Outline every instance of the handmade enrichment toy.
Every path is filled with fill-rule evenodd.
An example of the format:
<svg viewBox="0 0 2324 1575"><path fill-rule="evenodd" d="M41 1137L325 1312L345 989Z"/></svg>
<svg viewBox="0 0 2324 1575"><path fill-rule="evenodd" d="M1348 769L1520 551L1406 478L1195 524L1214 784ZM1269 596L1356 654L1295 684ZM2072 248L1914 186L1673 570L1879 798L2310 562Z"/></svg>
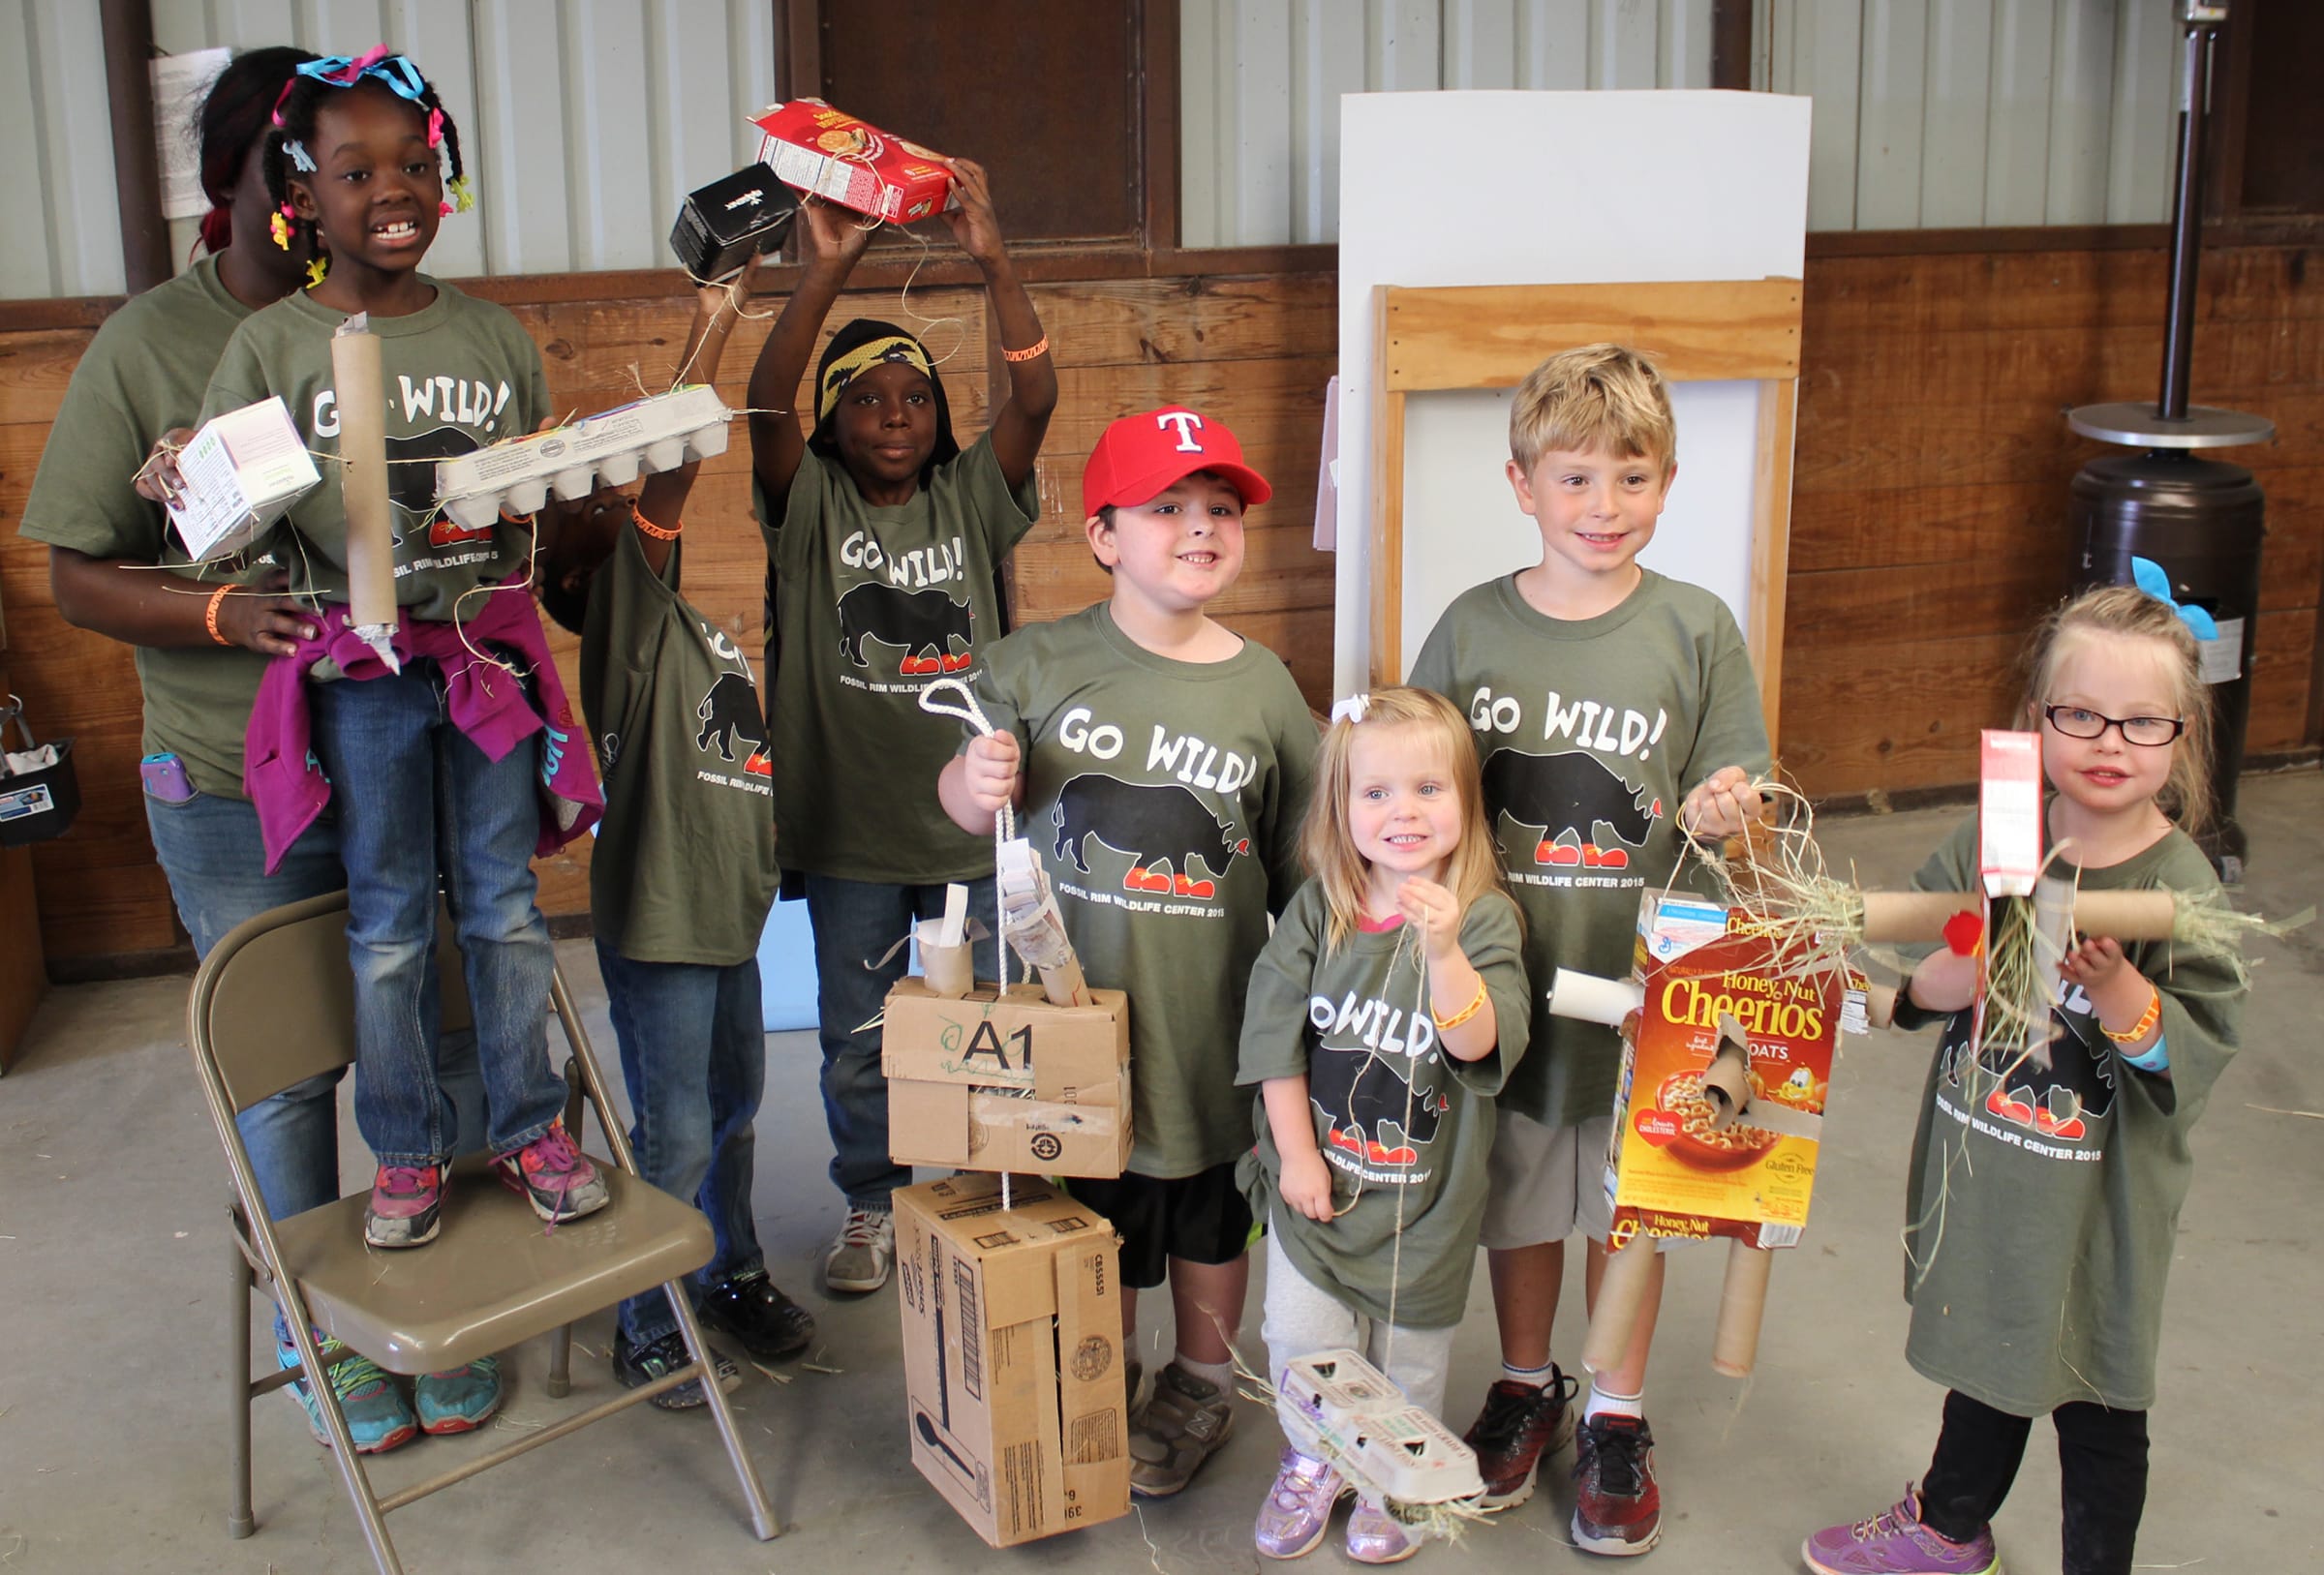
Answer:
<svg viewBox="0 0 2324 1575"><path fill-rule="evenodd" d="M320 484L321 477L280 396L218 415L202 425L176 457L180 485L167 505L169 522L189 557L199 562L229 558L246 549L298 499Z"/></svg>
<svg viewBox="0 0 2324 1575"><path fill-rule="evenodd" d="M1353 1349L1332 1348L1291 1359L1277 1378L1277 1414L1293 1445L1309 1456L1329 1461L1360 1494L1384 1503L1399 1520L1442 1533L1456 1522L1482 1515L1483 1487L1473 1449L1431 1414L1411 1403L1392 1381Z"/></svg>
<svg viewBox="0 0 2324 1575"><path fill-rule="evenodd" d="M331 354L338 415L342 495L346 518L350 624L391 672L400 672L400 663L390 645L398 621L394 561L394 537L386 471L384 375L379 339L369 331L367 313L348 317L333 335Z"/></svg>
<svg viewBox="0 0 2324 1575"><path fill-rule="evenodd" d="M736 273L753 254L772 253L783 243L797 215L798 197L762 161L692 192L686 197L670 236L670 245L693 280L713 283Z"/></svg>
<svg viewBox="0 0 2324 1575"><path fill-rule="evenodd" d="M522 517L541 507L551 493L566 501L587 496L597 483L625 487L641 474L664 471L725 452L731 415L714 387L687 384L540 433L510 438L484 448L436 463L436 493L442 508L462 528L475 530L491 524L503 511Z"/></svg>
<svg viewBox="0 0 2324 1575"><path fill-rule="evenodd" d="M951 202L952 173L943 156L884 132L817 99L803 98L768 106L750 119L765 135L761 156L782 181L873 219L902 224L928 217Z"/></svg>

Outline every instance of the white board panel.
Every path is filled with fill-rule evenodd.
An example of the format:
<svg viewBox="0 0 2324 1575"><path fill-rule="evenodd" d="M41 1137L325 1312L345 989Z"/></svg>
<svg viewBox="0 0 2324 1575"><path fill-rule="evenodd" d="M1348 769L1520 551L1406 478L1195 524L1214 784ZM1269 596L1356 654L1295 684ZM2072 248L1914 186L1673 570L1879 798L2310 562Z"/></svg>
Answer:
<svg viewBox="0 0 2324 1575"><path fill-rule="evenodd" d="M1334 676L1342 693L1361 681L1368 665L1375 355L1374 287L1643 282L1799 277L1803 265L1811 106L1800 97L1700 91L1632 93L1443 93L1422 101L1391 94L1352 95L1343 102L1339 341L1341 407ZM1690 393L1681 479L1691 530L1727 531L1741 556L1731 579L1719 564L1688 565L1688 577L1740 605L1748 591L1750 485L1692 484L1731 440L1718 430L1738 415L1716 392ZM1431 526L1429 536L1408 531L1407 575L1422 556L1466 587L1507 562L1514 503ZM1491 158L1441 161L1429 150L1442 147L1623 147L1623 160L1568 160L1559 204L1511 203L1497 187L1505 167ZM1481 467L1505 497L1506 425L1486 406L1452 398L1441 419L1499 452L1492 464L1455 456L1463 486ZM1407 580L1403 615L1407 664L1450 597L1442 583ZM1570 225L1567 213L1622 211L1624 225ZM1407 442L1407 466L1432 464L1437 445ZM1659 194L1651 205L1625 201L1643 180ZM1746 413L1738 425L1746 448L1756 441L1756 422ZM1483 211L1495 213L1490 227L1472 222Z"/></svg>

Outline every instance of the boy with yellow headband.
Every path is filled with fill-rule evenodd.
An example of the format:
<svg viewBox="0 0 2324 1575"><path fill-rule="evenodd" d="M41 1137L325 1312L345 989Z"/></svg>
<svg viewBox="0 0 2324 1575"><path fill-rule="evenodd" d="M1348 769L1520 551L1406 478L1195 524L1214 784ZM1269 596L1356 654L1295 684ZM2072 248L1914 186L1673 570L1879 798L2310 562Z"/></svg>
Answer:
<svg viewBox="0 0 2324 1575"><path fill-rule="evenodd" d="M984 435L963 451L953 438L943 386L923 345L892 324L858 318L835 333L814 371L810 434L789 413L752 413L749 423L757 506L770 556L770 742L786 896L803 885L815 936L825 1108L836 1153L830 1170L848 1211L823 1270L829 1290L867 1293L887 1281L894 1257L890 1196L911 1174L889 1160L887 1097L874 1020L904 958L875 965L916 919L941 913L946 883L970 884L973 907L994 927L991 840L961 833L938 808L933 785L955 749L957 727L918 710L918 692L931 678L970 676L980 653L1004 632L997 568L1038 518L1034 465L1058 391L1039 318L1009 262L982 167L963 159L951 163L960 203L941 217L985 277L1009 388ZM860 217L809 197L801 219L805 271L766 343L749 384L754 411L795 411L810 353L871 232ZM978 970L994 978L989 941L979 948Z"/></svg>

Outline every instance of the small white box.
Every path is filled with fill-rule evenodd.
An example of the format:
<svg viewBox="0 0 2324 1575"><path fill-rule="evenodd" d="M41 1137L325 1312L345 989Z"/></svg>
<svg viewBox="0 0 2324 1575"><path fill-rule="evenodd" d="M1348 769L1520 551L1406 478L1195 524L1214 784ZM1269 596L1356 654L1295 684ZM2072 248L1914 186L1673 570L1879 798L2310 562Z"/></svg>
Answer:
<svg viewBox="0 0 2324 1575"><path fill-rule="evenodd" d="M248 547L299 499L320 484L321 476L280 396L215 416L201 427L176 458L182 484L178 497L167 505L169 519L190 558L204 561L229 557Z"/></svg>

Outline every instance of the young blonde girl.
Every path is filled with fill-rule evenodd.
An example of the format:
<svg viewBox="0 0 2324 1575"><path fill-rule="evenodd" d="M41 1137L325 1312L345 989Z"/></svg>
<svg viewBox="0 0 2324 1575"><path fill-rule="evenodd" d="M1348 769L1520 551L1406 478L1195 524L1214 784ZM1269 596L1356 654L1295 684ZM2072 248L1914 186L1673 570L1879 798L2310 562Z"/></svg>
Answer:
<svg viewBox="0 0 2324 1575"><path fill-rule="evenodd" d="M2009 1491L2035 1417L2050 1415L2057 1426L2062 1473L2064 1575L2126 1573L2143 1506L2161 1301L2179 1210L2191 1176L2188 1133L2236 1045L2245 990L2233 959L2180 945L2080 936L2058 968L2066 985L2046 1065L1971 1046L1974 959L1938 950L1915 968L1899 1024L1943 1020L1915 1138L1906 1234L1911 1364L1949 1391L1930 1470L1886 1513L1811 1534L1802 1557L1822 1575L1984 1575L2001 1567L1988 1522ZM2086 591L2048 619L2034 643L2023 724L2040 733L2053 866L2087 890L2217 892L2213 871L2191 838L2209 812L2209 703L2194 640L2172 607L2128 587ZM1919 890L1973 890L1977 859L1973 817L1914 876Z"/></svg>
<svg viewBox="0 0 2324 1575"><path fill-rule="evenodd" d="M1467 721L1442 696L1398 687L1343 703L1324 739L1301 849L1312 879L1291 899L1253 973L1240 1045L1238 1082L1259 1085L1257 1145L1241 1172L1256 1214L1269 1225L1264 1332L1273 1375L1293 1358L1339 1346L1363 1349L1423 1409L1440 1409L1453 1332L1463 1310L1484 1199L1494 1097L1522 1049L1530 1018L1517 909L1503 888ZM1255 1530L1261 1554L1296 1558L1319 1544L1347 1484L1333 1467L1288 1445ZM1360 1562L1393 1562L1418 1551L1418 1536L1368 1497L1348 1521L1347 1553Z"/></svg>

